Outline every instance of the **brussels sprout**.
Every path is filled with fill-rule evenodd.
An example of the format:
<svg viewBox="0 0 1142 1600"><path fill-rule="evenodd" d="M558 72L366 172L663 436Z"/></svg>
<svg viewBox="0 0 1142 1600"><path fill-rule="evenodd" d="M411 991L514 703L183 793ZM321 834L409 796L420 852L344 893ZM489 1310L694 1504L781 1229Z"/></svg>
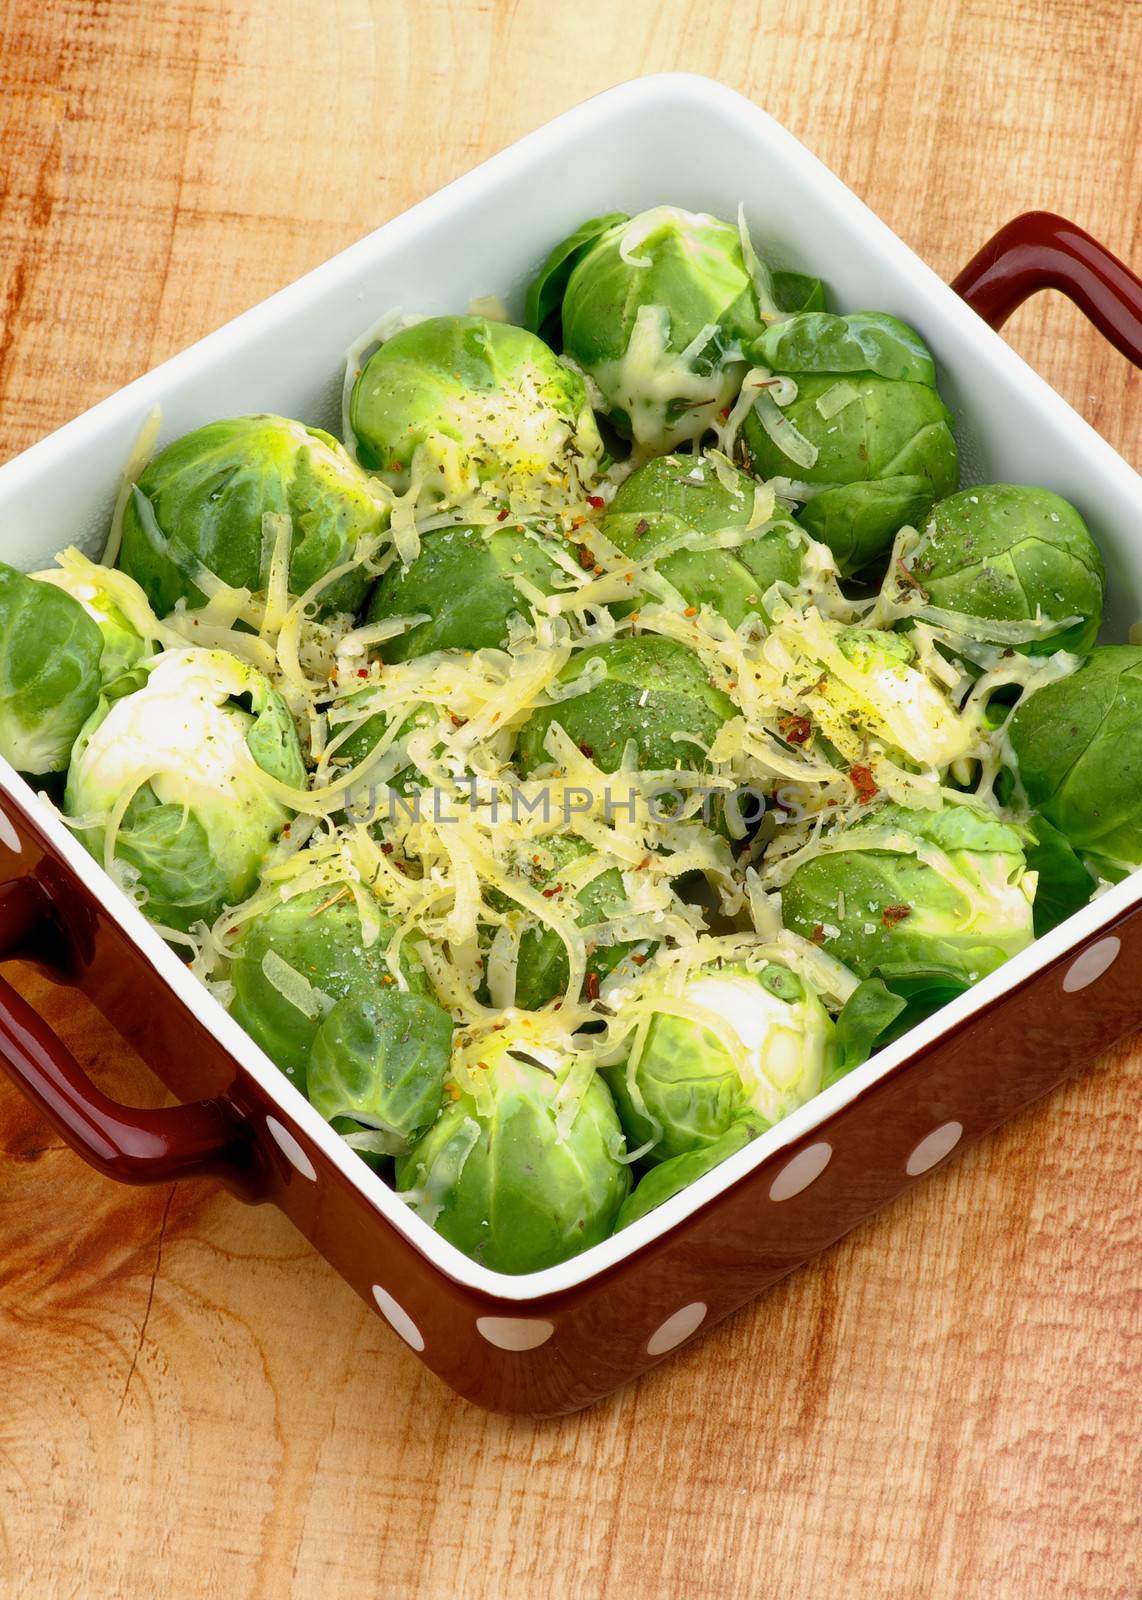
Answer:
<svg viewBox="0 0 1142 1600"><path fill-rule="evenodd" d="M812 495L798 513L798 521L814 537L830 546L843 573L861 571L887 552L897 530L906 523L920 525L936 501L956 488L958 460L950 413L937 392L933 360L916 333L892 317L866 312L843 317L813 311L775 324L765 331L756 349L757 358L776 373L796 378L796 397L783 408L764 387L741 427L747 465L760 477L792 476L811 487Z"/></svg>
<svg viewBox="0 0 1142 1600"><path fill-rule="evenodd" d="M823 835L818 853L796 867L781 894L785 926L821 944L859 976L880 976L891 991L905 997L938 992L941 1000L970 986L1033 941L1034 875L1025 869L1024 833L973 803L947 803L938 811L919 811L888 804L859 822Z"/></svg>
<svg viewBox="0 0 1142 1600"><path fill-rule="evenodd" d="M778 580L795 585L801 572L805 541L792 521L760 523L755 511L756 484L724 463L693 455L670 455L654 458L635 471L618 490L602 523L602 532L625 554L640 561L690 535L693 548L675 548L656 561L656 568L690 606L708 606L736 628L751 612L767 617L761 602L767 590ZM733 548L718 548L708 541L727 530L769 528ZM637 606L637 601L611 608L621 615Z"/></svg>
<svg viewBox="0 0 1142 1600"><path fill-rule="evenodd" d="M584 482L596 473L603 446L580 375L570 370L531 331L473 316L443 316L422 321L395 334L373 354L355 381L350 403L350 419L360 461L401 493L411 486L414 467L451 495L474 473L480 482L497 481L504 491L538 489L573 464Z"/></svg>
<svg viewBox="0 0 1142 1600"><path fill-rule="evenodd" d="M859 763L867 759L871 739L906 762L922 768L944 768L966 754L975 736L971 722L956 711L944 687L936 683L919 664L915 647L906 634L854 627L843 627L815 618L812 629L800 618L775 629L775 638L795 661L787 673L787 686L807 713L812 734L820 733L835 753L846 762Z"/></svg>
<svg viewBox="0 0 1142 1600"><path fill-rule="evenodd" d="M158 656L142 688L112 702L102 699L78 736L68 774L64 807L72 817L103 817L80 831L82 839L97 859L115 858L126 870L125 878L143 892L149 918L184 932L198 919L208 920L250 895L268 851L292 812L269 792L262 773L294 788L304 788L306 776L292 719L279 696L262 675L224 651L186 649Z"/></svg>
<svg viewBox="0 0 1142 1600"><path fill-rule="evenodd" d="M135 671L142 659L157 650L159 636L155 618L140 586L125 574L90 562L76 550L69 550L59 557L60 566L34 574L37 580L51 585L69 594L80 603L99 629L102 641L100 676L105 689L124 692L138 686Z"/></svg>
<svg viewBox="0 0 1142 1600"><path fill-rule="evenodd" d="M371 909L379 931L375 940L366 946L360 910L347 884L332 884L305 891L272 904L242 925L228 974L234 990L229 1012L275 1063L304 1093L312 1049L322 1019L341 1000L376 1001L380 1006L399 993L386 954L394 927L379 906ZM401 945L400 970L411 996L425 1001L433 993L419 959L406 943Z"/></svg>
<svg viewBox="0 0 1142 1600"><path fill-rule="evenodd" d="M604 663L605 673L594 688L534 711L518 734L518 762L526 775L551 759L543 746L549 726L557 721L575 743L586 750L602 772L616 771L628 740L634 740L640 769L665 770L705 763L705 752L723 723L738 713L730 698L712 685L699 658L685 646L667 638L650 635L617 639L576 652L559 675L563 684L574 683L596 659Z"/></svg>
<svg viewBox="0 0 1142 1600"><path fill-rule="evenodd" d="M770 1126L765 1118L749 1107L738 1111L726 1132L707 1144L667 1158L650 1167L622 1207L616 1226L616 1233L664 1203L750 1143ZM838 1017L820 1087L825 1089L864 1062L885 1037L906 1003L890 993L878 978L861 983L847 1001ZM695 1079L696 1103L703 1090L700 1079ZM781 987L791 994L792 986L782 982ZM649 1126L639 1117L640 1129ZM629 1106L629 1096L619 1104Z"/></svg>
<svg viewBox="0 0 1142 1600"><path fill-rule="evenodd" d="M379 988L370 995L357 994L338 1001L315 1030L308 1064L307 1091L311 1103L330 1123L349 1118L356 1125L348 1136L353 1147L375 1154L402 1156L434 1122L441 1108L452 1039L452 1019L435 1001L408 992Z"/></svg>
<svg viewBox="0 0 1142 1600"><path fill-rule="evenodd" d="M502 647L507 642L509 617L513 614L527 615L530 605L514 579L522 577L546 595L552 593L563 573L543 548L542 540L516 527L491 532L465 525L431 532L423 539L420 552L409 565L393 564L378 582L369 603L368 620L379 621L398 616L427 614L430 619L385 642L383 651L386 661L401 661L442 648L471 650Z"/></svg>
<svg viewBox="0 0 1142 1600"><path fill-rule="evenodd" d="M273 551L267 515L291 518L289 590L298 595L329 571L352 558L356 543L380 528L383 508L368 478L331 435L275 415L257 415L210 423L168 445L147 467L125 509L119 567L139 582L159 617L167 615L180 599L197 608L206 599L197 582L203 568L230 586L257 591L266 588ZM345 574L320 593L322 612L357 611L364 602L368 581L363 569Z"/></svg>
<svg viewBox="0 0 1142 1600"><path fill-rule="evenodd" d="M1038 655L1063 650L1083 655L1093 646L1101 624L1105 579L1103 560L1081 516L1069 503L1047 489L997 483L961 490L936 504L921 544L906 564L923 589L930 605L975 618L1007 622L1038 621L1055 625L1053 630L1018 647L1027 654Z"/></svg>
<svg viewBox="0 0 1142 1600"><path fill-rule="evenodd" d="M591 1080L567 1135L561 1138L556 1119L560 1079L546 1068L514 1056L506 1046L488 1060L481 1075L481 1105L466 1092L448 1104L431 1130L396 1165L396 1184L404 1199L447 1240L488 1268L518 1275L555 1265L608 1237L630 1184L629 1170L622 1160L622 1130L606 1085L597 1076Z"/></svg>
<svg viewBox="0 0 1142 1600"><path fill-rule="evenodd" d="M645 454L660 453L704 434L733 399L747 364L746 354L763 329L757 290L737 227L707 215L662 205L631 219L620 217L598 234L589 223L550 256L529 296L529 312L551 330L551 318L559 316L564 352L595 382L612 423ZM570 261L558 314L551 309Z"/></svg>
<svg viewBox="0 0 1142 1600"><path fill-rule="evenodd" d="M1142 865L1142 648L1129 646L1097 647L1076 673L1042 687L1020 705L1009 726L1010 745L1028 803L1058 829L1078 852L1113 870Z"/></svg>
<svg viewBox="0 0 1142 1600"><path fill-rule="evenodd" d="M550 928L531 928L521 937L516 965L514 1005L525 1010L537 1009L565 992L569 976L568 954L561 938ZM572 834L529 842L523 856L523 870L531 886L550 896L557 906L563 887L558 881L560 873L577 860L595 854L592 845ZM627 909L628 901L619 867L609 867L590 880L574 898L579 909L575 920L580 927L600 925ZM587 978L603 979L635 945L629 941L599 945L586 960ZM488 898L500 909L506 910L512 903L507 895L494 890Z"/></svg>
<svg viewBox="0 0 1142 1600"><path fill-rule="evenodd" d="M99 629L78 602L59 588L35 580L0 562L0 754L20 771L34 776L66 770L74 742L98 701L101 687L100 662L103 645Z"/></svg>
<svg viewBox="0 0 1142 1600"><path fill-rule="evenodd" d="M563 348L561 307L568 281L574 268L600 237L616 224L625 224L630 220L628 214L615 212L587 220L550 252L528 289L524 325L530 331L537 334L554 349Z"/></svg>
<svg viewBox="0 0 1142 1600"><path fill-rule="evenodd" d="M639 1147L650 1144L644 1159L655 1163L708 1147L723 1138L744 1111L770 1126L817 1094L833 1060L834 1024L818 995L789 967L771 960L756 966L737 964L699 969L676 998L663 990L639 1057L605 1071L629 1142Z"/></svg>

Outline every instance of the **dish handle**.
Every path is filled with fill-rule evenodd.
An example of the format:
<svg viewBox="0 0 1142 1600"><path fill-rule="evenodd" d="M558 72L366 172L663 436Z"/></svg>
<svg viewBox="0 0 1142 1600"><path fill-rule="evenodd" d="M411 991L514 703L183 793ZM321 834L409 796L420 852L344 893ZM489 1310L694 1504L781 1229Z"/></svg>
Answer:
<svg viewBox="0 0 1142 1600"><path fill-rule="evenodd" d="M210 1176L247 1201L262 1199L262 1166L256 1144L239 1108L224 1097L150 1111L126 1106L108 1097L95 1086L73 1054L27 1001L0 975L0 1065L76 1152L104 1175L134 1184L167 1182L184 1177ZM32 875L0 884L0 960L25 956L62 972L68 967L66 938L52 898L41 880Z"/></svg>
<svg viewBox="0 0 1142 1600"><path fill-rule="evenodd" d="M1056 289L1069 297L1109 341L1134 364L1142 367L1142 279L1079 226L1053 213L1032 210L1002 226L952 281L952 287L984 320L997 330L1028 297L1043 289Z"/></svg>

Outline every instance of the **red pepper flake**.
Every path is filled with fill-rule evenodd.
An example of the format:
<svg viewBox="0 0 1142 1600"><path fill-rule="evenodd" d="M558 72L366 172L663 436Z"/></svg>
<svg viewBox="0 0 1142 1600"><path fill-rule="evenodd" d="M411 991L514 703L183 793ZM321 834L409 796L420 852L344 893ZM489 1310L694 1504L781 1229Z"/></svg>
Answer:
<svg viewBox="0 0 1142 1600"><path fill-rule="evenodd" d="M637 864L634 870L644 870L651 865L652 858L650 856L646 856Z"/></svg>
<svg viewBox="0 0 1142 1600"><path fill-rule="evenodd" d="M394 852L394 847L392 843L388 842L382 842L380 847L382 854L387 857L392 855Z"/></svg>
<svg viewBox="0 0 1142 1600"><path fill-rule="evenodd" d="M593 759L593 749L586 741L580 740L578 746L579 750L587 759Z"/></svg>
<svg viewBox="0 0 1142 1600"><path fill-rule="evenodd" d="M640 518L635 526L634 532L636 536L640 537L646 534L649 530L650 524L646 518Z"/></svg>
<svg viewBox="0 0 1142 1600"><path fill-rule="evenodd" d="M728 420L730 413L730 409L728 406L721 409L718 414L723 421Z"/></svg>
<svg viewBox="0 0 1142 1600"><path fill-rule="evenodd" d="M541 891L543 898L552 898L562 892L562 885L558 883Z"/></svg>
<svg viewBox="0 0 1142 1600"><path fill-rule="evenodd" d="M600 980L597 972L590 971L585 974L584 987L585 995L588 1001L594 1001L599 998L600 986Z"/></svg>
<svg viewBox="0 0 1142 1600"><path fill-rule="evenodd" d="M787 742L794 745L803 745L808 742L812 735L812 724L808 718L795 715L788 715L779 718L778 723L779 730Z"/></svg>
<svg viewBox="0 0 1142 1600"><path fill-rule="evenodd" d="M823 924L817 922L814 927L810 936L810 941L815 945L824 945L826 936Z"/></svg>
<svg viewBox="0 0 1142 1600"><path fill-rule="evenodd" d="M572 518L572 522L571 525L573 529L577 529L583 526L587 520L585 516L580 515Z"/></svg>
<svg viewBox="0 0 1142 1600"><path fill-rule="evenodd" d="M458 728L463 727L466 723L468 719L455 713L449 713L451 723Z"/></svg>
<svg viewBox="0 0 1142 1600"><path fill-rule="evenodd" d="M579 545L577 551L577 558L581 569L589 571L594 570L596 565L594 553L590 551L586 545Z"/></svg>
<svg viewBox="0 0 1142 1600"><path fill-rule="evenodd" d="M368 677L369 673L367 668L357 669L357 676L362 679Z"/></svg>
<svg viewBox="0 0 1142 1600"><path fill-rule="evenodd" d="M600 509L604 508L606 502L602 496L596 495L588 495L587 502L593 509Z"/></svg>
<svg viewBox="0 0 1142 1600"><path fill-rule="evenodd" d="M896 562L900 580L903 585L917 590L922 600L928 601L930 597L928 592L911 571L907 567L902 559L898 558Z"/></svg>
<svg viewBox="0 0 1142 1600"><path fill-rule="evenodd" d="M698 614L698 608L694 606L690 606L686 608L684 613L687 618L692 618Z"/></svg>
<svg viewBox="0 0 1142 1600"><path fill-rule="evenodd" d="M855 765L850 769L849 776L855 790L859 803L863 805L870 803L879 792L879 787L876 783L871 771L867 766Z"/></svg>
<svg viewBox="0 0 1142 1600"><path fill-rule="evenodd" d="M648 960L647 954L637 953L633 953L630 958L633 963L641 968Z"/></svg>
<svg viewBox="0 0 1142 1600"><path fill-rule="evenodd" d="M509 509L505 508L500 511L497 515L497 521L502 523L507 520L510 514Z"/></svg>
<svg viewBox="0 0 1142 1600"><path fill-rule="evenodd" d="M399 473L403 470L400 462L395 460L389 462L388 470L392 473Z"/></svg>
<svg viewBox="0 0 1142 1600"><path fill-rule="evenodd" d="M908 904L902 903L887 906L882 909L881 919L884 925L889 928L894 927L911 915L913 908Z"/></svg>

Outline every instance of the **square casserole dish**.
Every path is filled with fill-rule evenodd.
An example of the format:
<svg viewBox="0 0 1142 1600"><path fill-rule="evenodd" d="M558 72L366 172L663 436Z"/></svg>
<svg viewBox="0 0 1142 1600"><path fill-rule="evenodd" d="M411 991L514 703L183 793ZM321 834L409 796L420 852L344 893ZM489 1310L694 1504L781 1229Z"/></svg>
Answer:
<svg viewBox="0 0 1142 1600"><path fill-rule="evenodd" d="M155 1113L121 1107L102 1095L35 1012L0 978L0 1058L74 1147L104 1173L134 1183L210 1174L247 1200L274 1202L428 1366L463 1396L490 1408L548 1416L581 1408L627 1382L845 1233L926 1171L1033 1100L1138 1024L1142 978L1142 875L1136 873L674 1199L609 1241L544 1272L514 1278L483 1269L434 1233L349 1149L203 988L33 790L0 761L0 948L84 988L182 1103ZM218 416L270 410L337 429L344 353L361 331L391 306L433 314L463 309L475 295L496 291L518 317L527 280L553 243L586 216L667 202L732 217L742 201L757 244L793 268L822 270L841 308L888 308L916 326L935 352L945 397L956 413L965 481L1011 480L1047 485L1078 505L1101 543L1110 573L1107 637L1121 640L1142 609L1142 479L992 332L961 295L996 323L1034 287L1063 287L1133 359L1142 360L1142 284L1071 224L1039 214L1017 220L980 253L951 290L788 133L739 95L699 77L648 77L604 94L554 121L0 468L2 559L27 570L44 566L68 542L99 551L123 466L144 419L160 406L163 442Z"/></svg>

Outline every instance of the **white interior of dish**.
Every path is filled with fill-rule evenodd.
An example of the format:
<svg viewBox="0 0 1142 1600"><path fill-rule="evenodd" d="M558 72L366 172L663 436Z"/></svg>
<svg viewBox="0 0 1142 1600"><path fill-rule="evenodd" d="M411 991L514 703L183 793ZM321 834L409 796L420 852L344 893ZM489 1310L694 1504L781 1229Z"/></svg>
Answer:
<svg viewBox="0 0 1142 1600"><path fill-rule="evenodd" d="M740 201L761 251L791 267L820 272L841 309L888 309L918 327L937 357L943 395L956 414L965 481L1017 481L1049 486L1079 506L1099 541L1109 568L1107 639L1121 641L1142 610L1142 478L846 188L773 119L733 92L698 77L665 74L613 89L549 124L101 404L0 468L0 557L24 569L43 567L69 542L98 555L125 460L145 419L157 405L162 412L161 443L218 416L272 410L338 430L344 352L352 341L389 309L435 313L465 310L471 298L495 291L518 316L525 284L552 244L586 216L668 202L733 217ZM800 1138L919 1048L1090 937L1142 897L1142 875L1136 874L690 1188L618 1236L559 1266L517 1279L489 1271L465 1257L418 1219L349 1149L197 982L53 814L2 761L9 789L35 810L49 836L170 985L275 1100L297 1135L322 1149L386 1217L452 1278L516 1303L570 1287L645 1245L782 1147ZM965 241L965 256L983 240Z"/></svg>

